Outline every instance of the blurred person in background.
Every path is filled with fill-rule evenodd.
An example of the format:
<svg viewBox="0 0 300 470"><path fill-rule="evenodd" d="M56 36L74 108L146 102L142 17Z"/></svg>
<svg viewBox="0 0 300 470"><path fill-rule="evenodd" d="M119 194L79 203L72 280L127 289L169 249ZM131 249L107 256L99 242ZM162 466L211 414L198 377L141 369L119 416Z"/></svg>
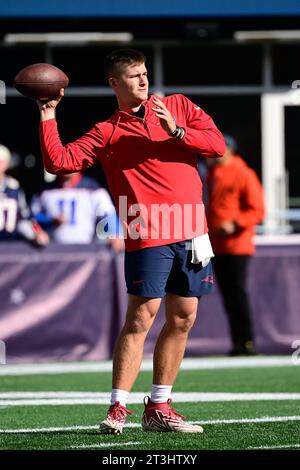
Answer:
<svg viewBox="0 0 300 470"><path fill-rule="evenodd" d="M111 244L112 248L116 251L121 251L124 247L124 241L120 238L116 237L119 227L115 208L108 192L105 188L100 187L94 179L79 172L59 176L55 181L44 189L40 195L34 197L32 203L32 210L35 217L42 227L47 230L51 238L58 243L69 244L89 244L95 240L97 222L106 221L108 232L97 233L97 235Z"/></svg>
<svg viewBox="0 0 300 470"><path fill-rule="evenodd" d="M8 148L0 144L0 241L5 241L14 240L22 238L40 246L46 246L49 242L49 238L46 232L42 230L40 225L32 218L30 210L26 202L25 195L17 180L6 174L10 165L11 153Z"/></svg>
<svg viewBox="0 0 300 470"><path fill-rule="evenodd" d="M232 345L232 349L229 354L233 356L242 355L252 355L256 354L254 343L251 308L249 296L247 290L247 277L250 258L255 251L254 238L256 225L263 221L264 213L264 202L262 186L255 172L245 162L241 157L236 154L237 144L233 137L225 135L226 152L222 159L206 159L208 170L207 180L208 198L207 217L210 237L215 256L213 260L214 270L221 293L226 313L229 321Z"/></svg>

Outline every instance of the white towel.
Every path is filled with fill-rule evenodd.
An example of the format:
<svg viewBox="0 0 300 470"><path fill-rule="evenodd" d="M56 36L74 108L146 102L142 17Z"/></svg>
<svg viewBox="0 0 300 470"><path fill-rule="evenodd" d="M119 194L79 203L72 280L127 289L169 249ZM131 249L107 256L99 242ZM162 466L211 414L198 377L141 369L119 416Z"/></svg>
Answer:
<svg viewBox="0 0 300 470"><path fill-rule="evenodd" d="M210 260L214 255L210 241L208 233L205 234L197 237L195 237L192 241L190 249L192 249L192 258L191 262L194 264L198 264L202 263L203 267L207 266Z"/></svg>

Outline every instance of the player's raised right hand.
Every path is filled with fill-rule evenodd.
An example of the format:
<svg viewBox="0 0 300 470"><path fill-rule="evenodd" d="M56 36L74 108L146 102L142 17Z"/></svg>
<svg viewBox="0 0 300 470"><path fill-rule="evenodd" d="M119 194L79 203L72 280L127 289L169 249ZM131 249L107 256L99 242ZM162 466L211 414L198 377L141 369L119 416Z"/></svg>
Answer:
<svg viewBox="0 0 300 470"><path fill-rule="evenodd" d="M63 97L64 95L64 88L61 88L60 91L59 95L54 99L48 100L47 101L41 100L37 100L37 103L39 108L41 112L41 118L42 122L44 120L51 119L55 117L55 110L57 106Z"/></svg>

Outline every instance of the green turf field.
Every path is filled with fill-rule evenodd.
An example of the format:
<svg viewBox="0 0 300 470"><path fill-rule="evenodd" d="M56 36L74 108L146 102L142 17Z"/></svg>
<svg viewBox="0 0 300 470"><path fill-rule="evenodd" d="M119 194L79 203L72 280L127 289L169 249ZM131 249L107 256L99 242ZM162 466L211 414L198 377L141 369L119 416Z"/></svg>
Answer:
<svg viewBox="0 0 300 470"><path fill-rule="evenodd" d="M0 449L14 450L19 449L49 450L58 449L88 449L111 450L120 449L169 450L234 449L300 449L300 366L291 364L262 367L257 359L253 362L253 366L243 367L243 360L239 367L230 368L230 359L224 359L227 368L203 369L199 360L199 370L182 370L174 388L174 407L190 421L203 424L204 434L144 433L139 425L143 408L141 401L143 393L148 393L151 383L151 371L141 372L132 394L131 402L128 406L135 414L128 417L128 426L124 430L123 436L104 436L97 434L98 421L106 415L108 393L110 389L111 374L107 372L92 372L22 375L10 375L0 374Z"/></svg>

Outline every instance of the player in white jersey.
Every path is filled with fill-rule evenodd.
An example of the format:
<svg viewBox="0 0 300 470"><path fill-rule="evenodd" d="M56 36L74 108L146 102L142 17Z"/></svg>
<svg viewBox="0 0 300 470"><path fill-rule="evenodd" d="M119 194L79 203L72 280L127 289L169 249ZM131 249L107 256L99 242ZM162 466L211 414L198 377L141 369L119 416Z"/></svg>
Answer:
<svg viewBox="0 0 300 470"><path fill-rule="evenodd" d="M47 228L53 240L59 243L70 244L87 244L92 242L95 237L97 222L104 218L109 220L113 219L116 220L116 212L108 191L98 185L96 181L91 178L80 173L73 173L58 178L55 186L50 187L42 192L39 197L35 197L32 204L32 209L35 216L38 221L43 227ZM113 246L122 246L121 240L110 240ZM115 223L110 223L109 226L117 228ZM116 235L116 230L114 232L107 235Z"/></svg>
<svg viewBox="0 0 300 470"><path fill-rule="evenodd" d="M20 238L24 238L38 245L47 245L49 241L49 237L31 217L31 213L26 201L24 193L17 180L5 174L10 164L11 154L8 148L0 144L0 241L6 241L15 240Z"/></svg>

